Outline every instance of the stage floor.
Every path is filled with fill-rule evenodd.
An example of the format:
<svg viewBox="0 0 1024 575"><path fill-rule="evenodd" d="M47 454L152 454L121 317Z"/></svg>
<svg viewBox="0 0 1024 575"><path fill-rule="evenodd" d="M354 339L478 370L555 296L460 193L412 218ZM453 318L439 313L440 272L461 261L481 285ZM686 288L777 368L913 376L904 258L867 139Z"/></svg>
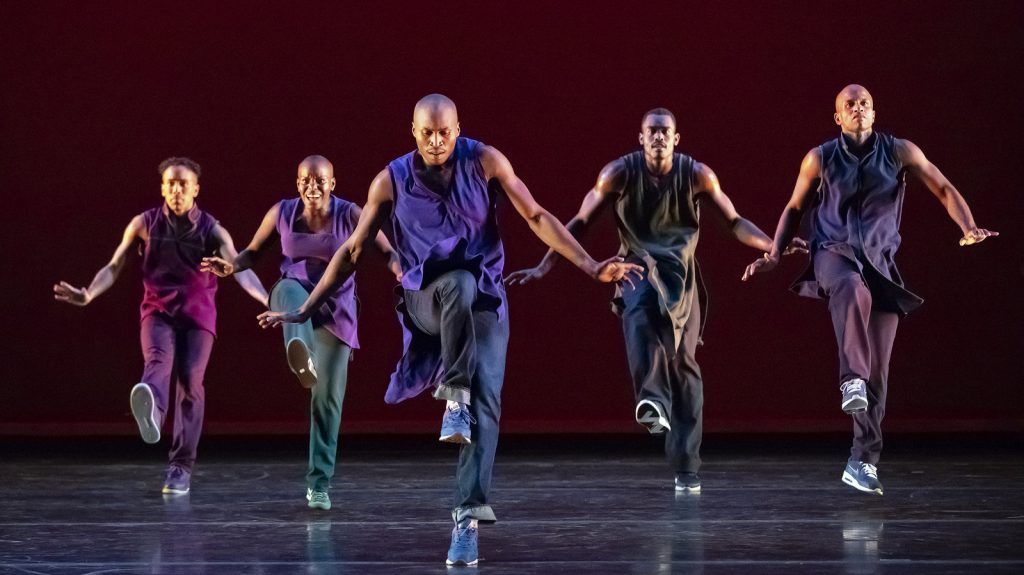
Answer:
<svg viewBox="0 0 1024 575"><path fill-rule="evenodd" d="M329 512L308 510L305 501L303 438L267 440L210 440L201 455L190 496L165 499L160 493L164 449L144 449L125 440L27 441L7 438L0 447L0 574L168 573L255 574L318 573L416 574L470 572L497 574L854 573L1024 573L1024 453L1010 442L994 447L986 441L954 445L941 440L909 439L889 451L878 471L887 491L882 497L857 492L839 482L847 453L839 441L810 442L773 438L705 442L704 489L701 495L676 495L668 469L650 439L640 435L614 439L512 438L502 446L491 498L500 522L480 528L480 566L448 570L444 564L451 526L448 510L457 447L416 439L344 437Z"/></svg>

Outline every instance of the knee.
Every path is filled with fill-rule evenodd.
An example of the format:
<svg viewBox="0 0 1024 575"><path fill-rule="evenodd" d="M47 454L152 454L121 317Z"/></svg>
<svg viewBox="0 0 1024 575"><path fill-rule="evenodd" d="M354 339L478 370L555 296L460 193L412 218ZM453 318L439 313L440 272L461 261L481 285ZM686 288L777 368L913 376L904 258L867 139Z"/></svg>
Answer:
<svg viewBox="0 0 1024 575"><path fill-rule="evenodd" d="M458 270L447 273L439 290L443 303L469 309L476 298L477 293L475 276L469 272L464 270Z"/></svg>
<svg viewBox="0 0 1024 575"><path fill-rule="evenodd" d="M270 295L270 306L273 311L287 311L302 304L308 296L308 293L298 281L291 279L282 279L275 285Z"/></svg>
<svg viewBox="0 0 1024 575"><path fill-rule="evenodd" d="M870 304L870 293L861 276L856 273L850 273L836 278L830 290L830 298L836 298L848 301L866 301Z"/></svg>

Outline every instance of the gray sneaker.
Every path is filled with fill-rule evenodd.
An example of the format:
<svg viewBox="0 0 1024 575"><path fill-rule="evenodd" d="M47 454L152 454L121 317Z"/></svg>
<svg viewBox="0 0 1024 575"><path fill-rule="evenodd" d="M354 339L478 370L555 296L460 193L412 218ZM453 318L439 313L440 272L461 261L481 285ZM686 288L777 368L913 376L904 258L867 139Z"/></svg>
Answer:
<svg viewBox="0 0 1024 575"><path fill-rule="evenodd" d="M150 385L146 383L138 383L132 389L130 395L130 404L132 413L138 425L141 438L146 444L154 444L160 441L160 430L154 396Z"/></svg>
<svg viewBox="0 0 1024 575"><path fill-rule="evenodd" d="M315 491L308 487L306 497L308 507L314 509L328 510L331 509L331 502L328 493L325 491Z"/></svg>
<svg viewBox="0 0 1024 575"><path fill-rule="evenodd" d="M853 378L841 384L840 388L842 395L842 402L841 406L843 411L848 414L853 414L866 411L868 406L867 391L866 389L867 383L864 379L858 378Z"/></svg>
<svg viewBox="0 0 1024 575"><path fill-rule="evenodd" d="M675 490L678 492L694 494L699 494L701 491L701 480L699 476L696 472L682 472L675 475Z"/></svg>
<svg viewBox="0 0 1024 575"><path fill-rule="evenodd" d="M315 387L317 380L317 375L312 357L306 344L300 338L292 338L287 345L287 361L290 369L297 377L302 387L309 389Z"/></svg>

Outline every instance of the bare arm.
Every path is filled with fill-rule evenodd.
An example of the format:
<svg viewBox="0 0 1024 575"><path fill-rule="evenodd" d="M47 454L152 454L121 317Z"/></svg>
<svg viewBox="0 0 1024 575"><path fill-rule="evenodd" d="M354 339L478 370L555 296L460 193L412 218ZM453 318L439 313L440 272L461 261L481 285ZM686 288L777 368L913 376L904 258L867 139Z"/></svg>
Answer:
<svg viewBox="0 0 1024 575"><path fill-rule="evenodd" d="M385 168L375 178L371 184L367 201L362 210L356 227L352 234L335 253L321 278L307 299L298 309L284 312L265 312L258 317L261 326L265 328L284 322L301 323L310 317L312 311L318 308L326 298L345 282L354 272L368 242L376 238L384 221L390 214L393 204L393 193L389 172Z"/></svg>
<svg viewBox="0 0 1024 575"><path fill-rule="evenodd" d="M270 245L277 235L276 228L280 207L276 203L266 214L248 246L240 253L231 258L225 257L207 257L202 260L200 270L216 274L220 277L224 277L250 269L258 260L262 256L264 247ZM235 252L233 246L231 251Z"/></svg>
<svg viewBox="0 0 1024 575"><path fill-rule="evenodd" d="M929 161L919 147L907 140L896 140L897 152L908 172L920 179L945 208L950 217L961 229L963 236L959 241L960 246L975 244L984 241L988 237L1000 235L996 232L977 227L967 203L959 192L940 171L936 166Z"/></svg>
<svg viewBox="0 0 1024 575"><path fill-rule="evenodd" d="M239 270L235 268L234 273L235 279L244 290L252 297L265 306L268 306L268 295L264 287L255 273L248 269ZM218 223L212 231L214 237L219 243L219 252L222 258L227 261L237 261L238 257L231 235ZM203 269L206 263L205 259L200 268Z"/></svg>
<svg viewBox="0 0 1024 575"><path fill-rule="evenodd" d="M88 304L111 287L122 271L128 251L137 240L144 239L145 229L142 216L138 215L133 218L124 231L121 241L107 265L100 269L94 277L88 288L76 288L63 281L53 286L55 300L78 306L84 306Z"/></svg>
<svg viewBox="0 0 1024 575"><path fill-rule="evenodd" d="M574 238L579 239L590 223L606 209L621 194L625 181L625 165L620 159L610 163L603 168L594 187L586 194L578 212L565 226ZM545 276L558 260L558 256L554 249L549 249L538 265L534 268L512 272L505 280L506 285L524 285Z"/></svg>
<svg viewBox="0 0 1024 575"><path fill-rule="evenodd" d="M388 258L388 262L387 266L397 281L401 282L402 276L402 272L399 258L397 253L393 248L382 231L377 231L374 240L374 245L384 256ZM357 215L361 217L362 212L361 208L355 207Z"/></svg>
<svg viewBox="0 0 1024 575"><path fill-rule="evenodd" d="M771 251L748 266L742 278L745 282L755 274L770 271L778 264L782 250L779 246L787 246L797 233L803 211L811 200L813 192L818 186L821 175L821 157L819 149L815 148L808 152L802 161L800 171L790 199L781 216L776 229Z"/></svg>
<svg viewBox="0 0 1024 575"><path fill-rule="evenodd" d="M641 274L642 268L634 264L623 263L621 258L614 257L602 262L596 262L580 245L568 230L553 216L535 201L525 184L515 174L509 161L495 148L487 146L481 155L481 161L487 178L497 180L516 210L527 222L534 233L548 246L571 262L590 276L603 282L620 281L629 273Z"/></svg>
<svg viewBox="0 0 1024 575"><path fill-rule="evenodd" d="M746 245L764 252L770 252L772 248L772 240L754 224L739 215L731 200L722 190L716 175L709 167L698 162L694 167L695 199L708 200L715 206L728 223L731 232L737 240Z"/></svg>

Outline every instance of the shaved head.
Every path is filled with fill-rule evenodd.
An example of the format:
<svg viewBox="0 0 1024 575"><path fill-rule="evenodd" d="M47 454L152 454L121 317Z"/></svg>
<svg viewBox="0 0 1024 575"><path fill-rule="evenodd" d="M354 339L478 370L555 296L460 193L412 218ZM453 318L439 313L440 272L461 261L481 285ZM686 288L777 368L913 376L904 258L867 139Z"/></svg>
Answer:
<svg viewBox="0 0 1024 575"><path fill-rule="evenodd" d="M412 125L412 132L417 144L417 148L422 159L429 166L436 166L443 165L453 153L460 130L457 110L454 102L444 95L435 93L423 97L415 104Z"/></svg>
<svg viewBox="0 0 1024 575"><path fill-rule="evenodd" d="M873 98L866 88L857 84L850 84L843 88L836 97L835 102L835 109L838 113L843 107L845 101L852 100L858 100L866 98L873 102Z"/></svg>
<svg viewBox="0 0 1024 575"><path fill-rule="evenodd" d="M326 158L320 155L310 155L303 160L299 165L298 172L313 173L324 173L325 170L332 178L334 171L333 164Z"/></svg>
<svg viewBox="0 0 1024 575"><path fill-rule="evenodd" d="M450 109L455 115L457 122L457 111L455 103L448 97L438 93L434 93L423 97L415 104L413 121L415 122L418 115L422 113L426 113L430 115L436 115Z"/></svg>

